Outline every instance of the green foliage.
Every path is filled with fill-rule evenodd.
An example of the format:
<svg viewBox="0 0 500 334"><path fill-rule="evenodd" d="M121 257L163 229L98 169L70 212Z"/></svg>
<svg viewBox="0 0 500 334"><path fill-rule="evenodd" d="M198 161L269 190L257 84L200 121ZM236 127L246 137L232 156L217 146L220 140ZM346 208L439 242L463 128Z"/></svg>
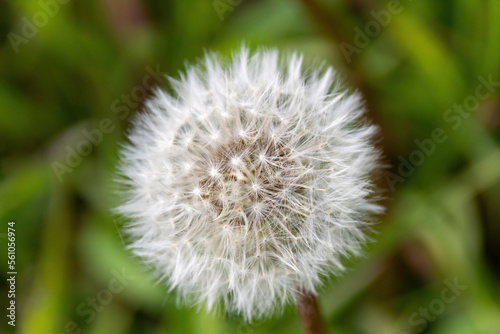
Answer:
<svg viewBox="0 0 500 334"><path fill-rule="evenodd" d="M123 222L110 211L117 201L112 177L118 160L117 152L130 120L152 88L154 68L174 78L185 66L211 48L227 55L244 43L253 48L263 45L304 52L308 63L325 62L333 66L366 96L370 117L381 126L381 142L389 167L381 177L389 212L383 216L364 258L351 261L344 277L328 277L320 298L331 333L498 333L500 326L500 95L500 18L499 0L465 1L402 0L396 8L392 1L316 0L224 0L30 1L2 0L0 19L0 160L0 300L3 311L7 305L7 222L16 221L17 317L16 328L11 328L2 312L1 332L32 333L138 333L302 333L293 306L277 319L250 325L238 320L178 306L175 294L151 278L148 269L128 254L118 228ZM92 309L87 298L104 297L111 284L121 285L108 304ZM467 287L448 303L443 295L454 280ZM117 283L117 273L127 272L128 277ZM430 308L428 321L421 313L423 308ZM159 84L169 89L165 79Z"/></svg>

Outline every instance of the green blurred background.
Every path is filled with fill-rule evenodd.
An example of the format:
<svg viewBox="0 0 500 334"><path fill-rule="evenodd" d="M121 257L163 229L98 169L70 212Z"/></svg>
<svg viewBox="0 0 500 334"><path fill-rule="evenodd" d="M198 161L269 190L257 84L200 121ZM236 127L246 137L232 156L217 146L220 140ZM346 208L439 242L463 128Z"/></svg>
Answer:
<svg viewBox="0 0 500 334"><path fill-rule="evenodd" d="M332 277L321 291L321 305L331 333L500 333L500 0L403 0L396 2L361 0L168 0L92 0L0 0L0 274L1 332L36 333L302 333L294 308L290 306L283 316L247 326L241 319L208 315L176 304L176 295L150 277L147 270L124 250L119 230L120 220L109 212L117 202L111 177L116 168L119 145L133 113L140 109L145 96L150 94L155 70L176 77L186 61L193 62L208 48L228 55L244 42L253 49L262 45L303 52L309 63L322 62L334 66L349 83L365 95L371 119L381 126L381 143L389 166L380 183L386 191L387 215L383 217L364 258L351 261L344 277ZM17 320L15 329L7 325L7 223L16 221ZM116 281L117 272L127 275ZM84 152L74 158L72 150Z"/></svg>

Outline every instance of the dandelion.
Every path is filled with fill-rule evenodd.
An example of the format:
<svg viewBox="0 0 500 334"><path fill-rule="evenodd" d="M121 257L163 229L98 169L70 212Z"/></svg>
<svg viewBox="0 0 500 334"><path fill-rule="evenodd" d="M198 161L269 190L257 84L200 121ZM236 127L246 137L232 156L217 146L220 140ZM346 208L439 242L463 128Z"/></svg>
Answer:
<svg viewBox="0 0 500 334"><path fill-rule="evenodd" d="M371 143L377 128L366 123L361 95L344 90L333 70L305 70L300 55L281 58L276 50L261 50L252 54L244 48L227 61L214 54L207 54L201 64L190 66L178 80L170 79L174 93L170 95L160 89L146 104L147 111L136 118L122 153L122 181L125 185L125 199L118 211L130 220L126 228L131 240L130 247L173 289L187 301L204 305L210 310L222 306L227 312L239 314L249 321L267 317L280 312L287 303L316 295L323 276L342 273L342 257L359 254L373 215L382 211L375 201L375 190L371 177L378 167L379 153Z"/></svg>

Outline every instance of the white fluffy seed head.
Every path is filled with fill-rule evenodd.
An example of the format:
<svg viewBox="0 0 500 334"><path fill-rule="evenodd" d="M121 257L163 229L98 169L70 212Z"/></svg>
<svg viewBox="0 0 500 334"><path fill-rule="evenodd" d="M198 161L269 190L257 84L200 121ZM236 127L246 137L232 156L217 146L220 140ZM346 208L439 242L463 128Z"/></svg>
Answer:
<svg viewBox="0 0 500 334"><path fill-rule="evenodd" d="M126 229L132 240L131 248L157 271L158 275L188 300L202 303L210 309L220 306L249 320L270 316L294 298L299 288L315 292L323 275L342 271L341 257L360 252L372 216L382 210L374 201L374 188L371 176L378 166L379 153L371 143L375 128L366 124L363 119L364 109L359 95L343 91L331 68L324 71L302 70L302 57L295 54L285 60L274 50L262 50L252 54L243 47L229 63L209 53L201 64L187 68L187 73L178 80L171 79L175 94L169 95L160 89L147 104L148 112L138 116L122 154L122 181L126 186L124 203L118 211L130 219Z"/></svg>

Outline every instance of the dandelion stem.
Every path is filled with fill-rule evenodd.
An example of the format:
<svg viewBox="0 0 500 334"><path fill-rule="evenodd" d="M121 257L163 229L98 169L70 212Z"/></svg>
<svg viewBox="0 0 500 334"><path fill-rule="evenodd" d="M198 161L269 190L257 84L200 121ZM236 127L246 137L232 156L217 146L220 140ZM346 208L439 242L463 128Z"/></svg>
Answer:
<svg viewBox="0 0 500 334"><path fill-rule="evenodd" d="M299 315L301 319L302 325L306 334L326 334L326 327L320 311L318 301L315 295L304 289L300 289L297 294L297 306Z"/></svg>

